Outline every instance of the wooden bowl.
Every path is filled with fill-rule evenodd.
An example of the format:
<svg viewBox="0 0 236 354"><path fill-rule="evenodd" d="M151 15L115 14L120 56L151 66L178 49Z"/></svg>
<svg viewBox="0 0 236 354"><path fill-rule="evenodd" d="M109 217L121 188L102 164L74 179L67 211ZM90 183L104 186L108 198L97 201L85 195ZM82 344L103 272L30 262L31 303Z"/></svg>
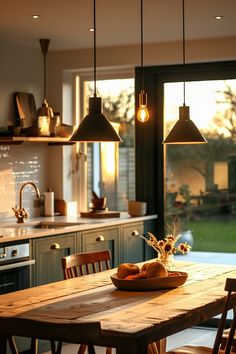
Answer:
<svg viewBox="0 0 236 354"><path fill-rule="evenodd" d="M188 273L182 272L175 272L173 271L169 273L173 274L168 276L162 277L155 277L143 279L138 279L130 280L120 279L117 277L117 273L111 276L111 279L113 283L117 288L121 290L136 291L141 291L154 290L174 288L178 287L182 285L186 282L188 275Z"/></svg>
<svg viewBox="0 0 236 354"><path fill-rule="evenodd" d="M106 197L103 197L99 198L94 198L92 199L93 207L96 210L101 210L106 208Z"/></svg>

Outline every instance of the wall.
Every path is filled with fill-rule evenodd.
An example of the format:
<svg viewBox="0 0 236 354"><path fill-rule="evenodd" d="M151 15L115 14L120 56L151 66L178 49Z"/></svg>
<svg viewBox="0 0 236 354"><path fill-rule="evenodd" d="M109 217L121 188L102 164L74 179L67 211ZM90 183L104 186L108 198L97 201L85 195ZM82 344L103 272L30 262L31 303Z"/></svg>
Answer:
<svg viewBox="0 0 236 354"><path fill-rule="evenodd" d="M48 164L47 159L47 145L43 144L27 143L27 148L25 144L17 145L0 145L0 221L6 220L6 218L13 218L14 214L11 207L19 206L19 190L22 184L28 181L33 181L38 187L41 193L43 193L48 185L47 176L45 172ZM23 191L23 205L30 214L31 217L40 215L40 208L34 208L33 203L35 195L35 190L30 186L26 186Z"/></svg>
<svg viewBox="0 0 236 354"><path fill-rule="evenodd" d="M20 46L16 46L3 43L0 43L0 86L0 127L6 127L10 122L14 122L14 117L15 115L13 107L13 93L18 91L23 92L29 92L34 94L37 108L41 104L43 85L43 59L40 50L32 49Z"/></svg>
<svg viewBox="0 0 236 354"><path fill-rule="evenodd" d="M63 72L67 70L73 71L87 69L93 67L93 49L85 49L83 50L51 51L48 55L49 78L48 87L48 93L51 105L61 112L63 111L62 100L62 86ZM235 37L227 37L229 38L186 41L186 63L191 62L204 62L230 60L235 60L236 56ZM112 68L128 67L133 68L140 65L140 46L131 45L118 47L97 48L97 68L104 68L108 67ZM182 62L182 42L167 42L169 43L150 44L144 45L144 66L155 65L174 64ZM99 72L98 77L99 80Z"/></svg>
<svg viewBox="0 0 236 354"><path fill-rule="evenodd" d="M0 117L0 129L6 128L10 124L14 124L15 120L13 93L18 91L23 92L29 92L34 94L37 107L41 104L43 83L43 61L40 50L31 49L20 46L9 45L5 43L0 43ZM36 183L39 187L41 191L45 191L47 185L46 166L46 161L47 153L45 153L46 145L24 144L20 145L0 145L0 221L13 216L13 212L11 208L18 204L18 191L22 183L30 180ZM24 193L24 206L31 211L32 216L40 211L33 208L33 201L34 191L27 187Z"/></svg>

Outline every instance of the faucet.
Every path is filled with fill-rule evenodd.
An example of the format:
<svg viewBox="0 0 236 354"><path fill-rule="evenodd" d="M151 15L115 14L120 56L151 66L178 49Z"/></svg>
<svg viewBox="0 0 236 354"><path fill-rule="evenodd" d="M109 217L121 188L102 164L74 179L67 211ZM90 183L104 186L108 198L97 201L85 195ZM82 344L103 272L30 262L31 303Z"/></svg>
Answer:
<svg viewBox="0 0 236 354"><path fill-rule="evenodd" d="M19 191L19 207L15 206L16 207L11 209L14 211L14 212L17 219L17 223L24 223L24 219L27 218L28 218L28 214L26 210L22 207L22 198L23 190L25 186L30 185L33 187L34 187L36 194L37 198L40 198L40 193L38 188L35 183L28 181L30 182L25 182L21 187Z"/></svg>

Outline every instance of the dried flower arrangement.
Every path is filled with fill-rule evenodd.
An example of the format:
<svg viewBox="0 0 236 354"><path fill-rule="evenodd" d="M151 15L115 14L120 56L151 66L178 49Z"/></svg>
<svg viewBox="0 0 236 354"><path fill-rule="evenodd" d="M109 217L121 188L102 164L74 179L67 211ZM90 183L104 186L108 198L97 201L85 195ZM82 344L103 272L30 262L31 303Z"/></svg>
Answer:
<svg viewBox="0 0 236 354"><path fill-rule="evenodd" d="M146 242L151 247L158 252L159 256L160 259L164 259L169 255L173 255L179 252L183 254L189 253L191 246L186 243L187 242L182 243L178 243L178 245L176 245L177 241L181 238L180 226L181 226L179 221L175 220L171 227L170 226L169 231L167 235L161 240L157 240L157 239L152 233L148 232L149 239L141 235L140 235Z"/></svg>

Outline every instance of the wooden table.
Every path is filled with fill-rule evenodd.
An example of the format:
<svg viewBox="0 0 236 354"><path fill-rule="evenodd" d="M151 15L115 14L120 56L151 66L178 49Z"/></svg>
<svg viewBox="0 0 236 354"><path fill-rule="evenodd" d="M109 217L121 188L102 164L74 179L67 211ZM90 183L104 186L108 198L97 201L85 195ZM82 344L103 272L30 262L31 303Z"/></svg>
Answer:
<svg viewBox="0 0 236 354"><path fill-rule="evenodd" d="M187 281L181 288L142 292L131 292L118 290L111 284L110 275L115 274L115 269L104 272L49 284L15 292L0 296L0 318L6 316L4 330L6 335L7 318L14 318L16 328L19 327L22 319L42 319L48 321L61 321L70 320L74 321L83 320L101 320L102 336L96 341L97 345L116 347L118 354L142 354L147 353L147 344L156 341L190 327L221 313L226 294L224 287L226 277L236 278L236 266L177 262L177 269L188 272L189 276ZM38 334L33 328L30 333L24 333L25 336ZM18 330L9 334L16 335ZM0 339L2 334L0 329Z"/></svg>

